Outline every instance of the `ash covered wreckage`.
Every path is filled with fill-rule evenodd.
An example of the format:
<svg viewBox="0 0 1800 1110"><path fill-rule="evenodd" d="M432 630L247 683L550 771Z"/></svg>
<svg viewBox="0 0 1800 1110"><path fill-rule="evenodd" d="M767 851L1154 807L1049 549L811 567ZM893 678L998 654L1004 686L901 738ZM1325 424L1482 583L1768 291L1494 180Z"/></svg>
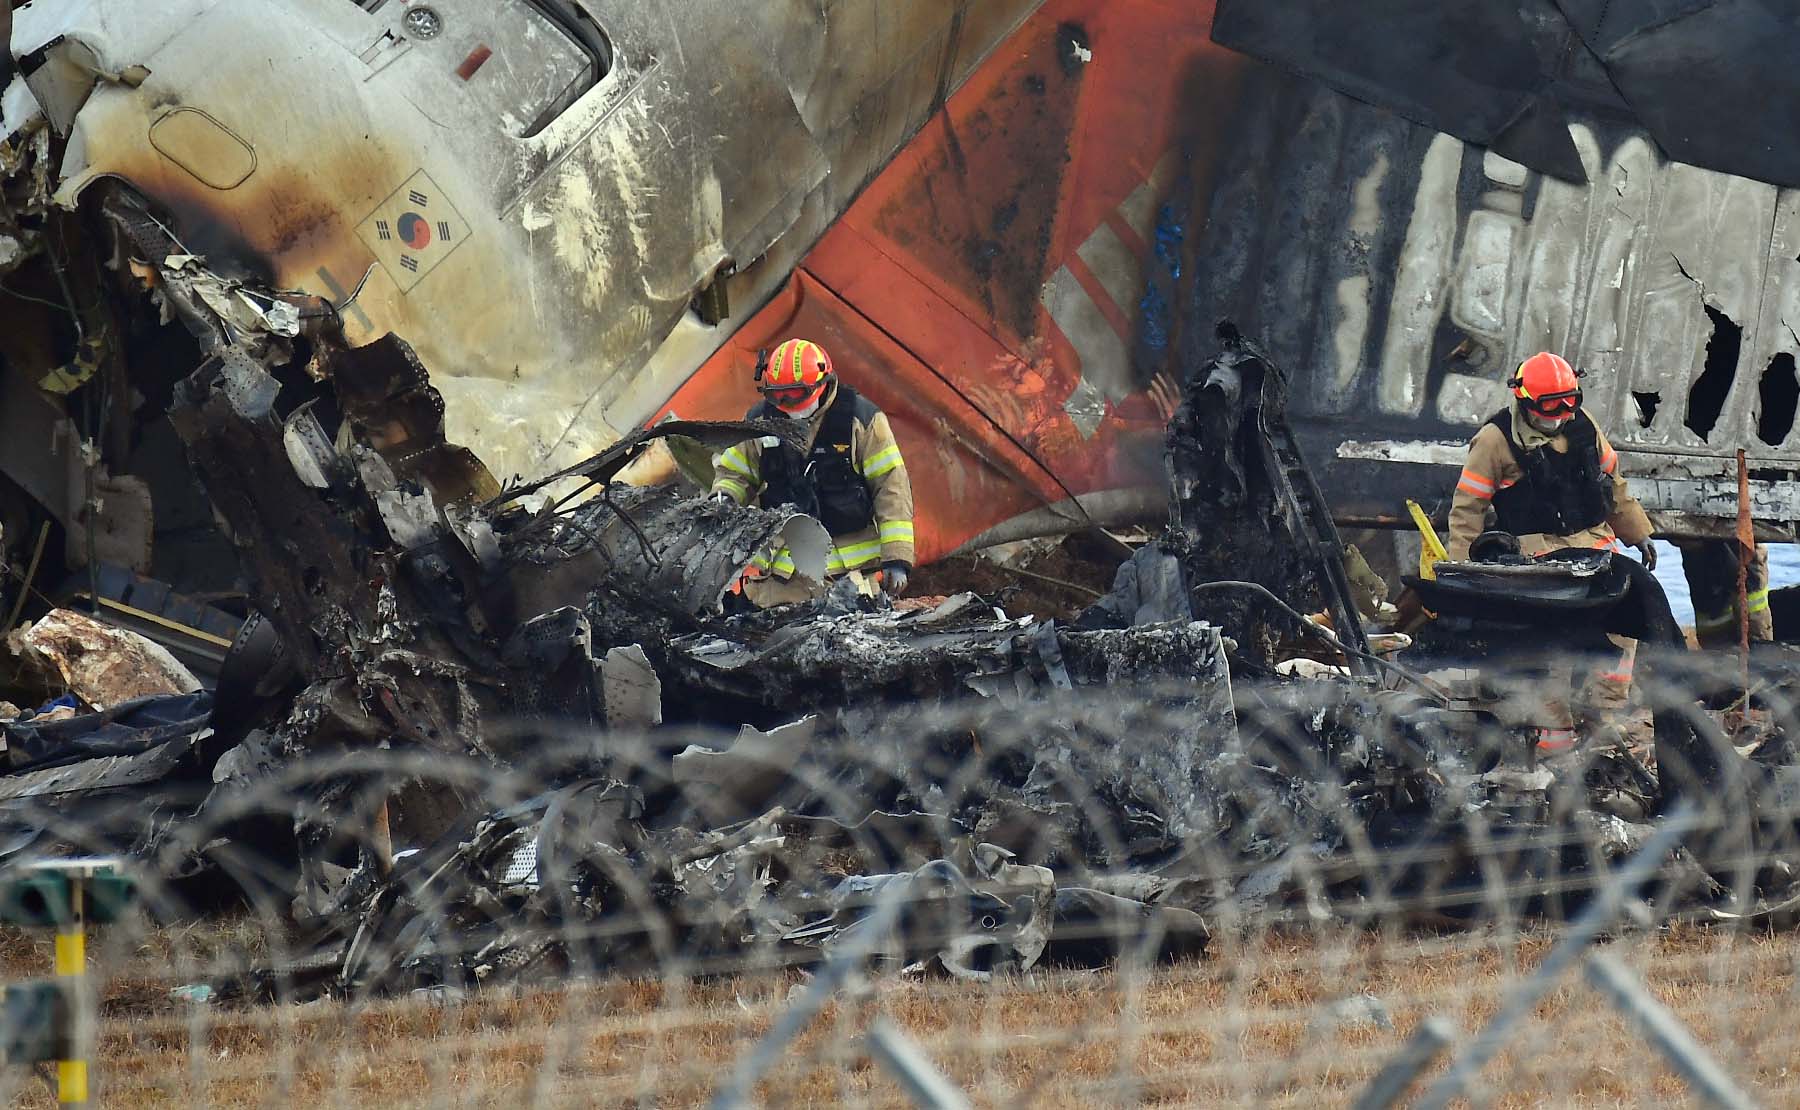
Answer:
<svg viewBox="0 0 1800 1110"><path fill-rule="evenodd" d="M363 278L323 293L291 280L294 243L268 249L108 160L118 105L155 92L154 154L220 193L251 180L262 153L118 52L133 34L101 22L90 39L36 31L7 90L0 267L8 276L5 403L45 413L0 450L10 481L58 511L35 517L7 501L6 639L21 703L5 713L7 775L0 776L0 866L65 853L121 853L138 862L153 914L200 914L248 904L291 925L292 960L235 980L233 990L392 989L647 968L679 958L698 971L744 956L804 964L846 942L884 896L906 905L890 955L958 975L1201 951L1222 923L1246 918L1483 921L1501 876L1513 911L1559 914L1681 800L1709 812L1664 871L1662 913L1786 924L1800 912L1791 648L1759 644L1744 679L1689 652L1656 583L1610 552L1551 564L1499 554L1427 567L1388 587L1343 539L1291 412L1297 369L1217 317L1215 289L1170 287L1184 319L1153 435L1161 530L1127 543L1086 519L1113 584L1079 613L1033 613L982 588L892 602L825 575L830 535L810 516L706 498L712 455L753 436L794 442L792 421L639 420L612 444L504 484L450 432L484 403L461 367L426 366L423 352L474 357L399 309L405 263L317 261ZM1614 655L1606 633L1638 640L1636 724L1558 759L1544 757L1532 736L1555 671ZM734 588L785 549L810 597L756 610ZM1048 80L1073 79L1100 41L1064 20L1044 29ZM417 17L355 59L377 74L400 71L433 48ZM126 463L154 449L176 462L175 494L154 497ZM730 215L739 258L769 250L768 211ZM191 544L179 589L142 573L151 536L163 553ZM595 70L655 72L614 40ZM328 22L347 25L383 7L334 4ZM11 463L21 451L54 461L54 474Z"/></svg>

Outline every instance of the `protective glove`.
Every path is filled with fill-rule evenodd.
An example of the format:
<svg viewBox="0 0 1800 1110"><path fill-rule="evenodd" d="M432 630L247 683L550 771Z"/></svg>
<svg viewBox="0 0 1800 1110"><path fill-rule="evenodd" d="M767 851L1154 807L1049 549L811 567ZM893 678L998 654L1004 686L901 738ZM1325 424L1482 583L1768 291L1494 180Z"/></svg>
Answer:
<svg viewBox="0 0 1800 1110"><path fill-rule="evenodd" d="M908 583L910 568L907 564L897 561L883 562L882 571L882 583L884 591L890 596L898 596L903 593Z"/></svg>
<svg viewBox="0 0 1800 1110"><path fill-rule="evenodd" d="M1654 540L1646 539L1643 543L1633 545L1641 554L1643 564L1646 570L1654 571L1657 563L1657 555Z"/></svg>

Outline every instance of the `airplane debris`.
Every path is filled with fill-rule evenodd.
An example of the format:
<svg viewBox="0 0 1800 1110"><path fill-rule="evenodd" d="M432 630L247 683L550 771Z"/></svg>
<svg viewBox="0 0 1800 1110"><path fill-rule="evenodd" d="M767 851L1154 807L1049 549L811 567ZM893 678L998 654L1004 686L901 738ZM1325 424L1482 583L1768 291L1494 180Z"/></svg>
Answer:
<svg viewBox="0 0 1800 1110"><path fill-rule="evenodd" d="M1355 576L1282 414L1284 374L1254 345L1222 330L1223 352L1191 374L1168 434L1172 525L1119 566L1114 590L1073 623L1009 613L966 591L902 609L822 578L826 535L812 519L694 498L678 484L630 488L614 480L661 439L713 445L792 430L776 424L665 422L544 480L500 486L471 454L446 441L428 374L397 339L350 351L327 327L306 339L351 433L335 434L309 401L287 402L270 360L226 338L173 393L172 421L240 559L255 612L221 674L220 702L135 701L67 721L6 726L15 773L0 780L0 857L73 845L133 853L183 882L283 907L309 941L298 962L217 985L220 996L449 989L629 970L678 957L697 969L752 953L770 966L813 963L858 934L879 898L902 898L900 926L873 950L886 967L974 979L1036 966L1203 954L1217 922L1249 915L1478 917L1495 839L1548 837L1560 847L1505 856L1509 881L1531 909L1555 909L1590 874L1635 845L1672 787L1657 777L1710 742L1659 708L1653 750L1598 749L1577 765L1548 764L1486 693L1449 687L1371 652L1362 612L1382 613L1372 575ZM1730 909L1726 845L1784 854L1777 803L1791 776L1731 753L1704 782L1745 792L1758 828L1692 843L1670 873L1689 876L1684 904ZM1611 573L1445 566L1436 585L1528 608L1599 582L1609 604L1637 595ZM785 550L815 588L806 600L766 610L738 602L734 589ZM1430 653L1432 641L1387 635L1385 654ZM1793 895L1773 877L1756 893L1773 904ZM1667 640L1645 610L1632 628Z"/></svg>
<svg viewBox="0 0 1800 1110"><path fill-rule="evenodd" d="M1665 864L1656 913L1769 923L1800 919L1792 658L1763 657L1747 690L1687 660L1644 578L1602 554L1590 566L1475 560L1410 583L1438 618L1413 636L1383 582L1339 535L1287 408L1344 462L1441 467L1442 435L1478 412L1545 303L1583 300L1589 266L1546 276L1556 236L1619 223L1673 188L1751 195L1644 155L1699 147L1637 87L1662 64L1623 47L1668 36L1637 2L1621 27L1568 38L1638 119L1569 126L1536 89L1483 98L1452 82L1413 113L1596 188L1582 191L1399 124L1183 48L1142 69L1181 81L1169 104L1216 100L1216 120L1129 113L1169 149L1112 145L1065 120L1118 117L1116 71L1077 21L1036 35L1037 2L952 3L934 80L914 80L922 20L890 22L880 51L748 50L723 70L701 44L723 15L743 44L782 34L783 12L686 0L687 20L619 4L607 38L560 5L550 101L454 127L420 114L402 67L348 51L240 50L209 85L195 48L236 27L255 46L403 16L406 7L310 0L249 14L220 6L199 38L142 5L27 5L18 80L0 79L1 403L17 436L0 436L0 555L8 600L42 614L38 557L54 528L98 608L106 566L143 573L184 510L213 547L203 589L231 606L225 632L169 627L193 673L146 636L55 608L7 640L45 684L0 703L0 867L70 851L129 855L153 878L153 912L182 916L245 903L285 931L287 963L180 989L192 1000L418 991L442 999L500 983L808 965L863 944L885 899L902 902L895 930L866 947L887 971L977 980L1049 967L1200 956L1237 920L1482 923L1496 913L1566 913L1676 799L1706 798L1720 811ZM711 452L751 436L797 437L794 422L645 421L686 384L741 412L730 301L796 328L817 323L898 400L895 416L944 513L921 515L925 554L1085 527L1113 584L988 559L987 581L1032 578L1062 593L1055 617L944 581L897 604L824 578L829 536L812 518L696 498ZM1638 719L1549 757L1529 727L1548 686L1513 665L1551 640L1579 662L1604 654L1603 630L1641 639ZM1703 376L1710 408L1640 420L1667 507L1711 508L1745 395L1723 410L1737 365L1722 357ZM1678 327L1623 354L1615 342L1676 225L1642 224L1619 268L1639 284L1585 313L1621 397L1666 380ZM1314 41L1303 68L1379 102L1392 96L1323 38L1265 33L1332 5L1223 3L1218 35L1275 58ZM1354 181L1301 223L1344 223L1346 251L1265 242L1294 223L1260 218L1321 160ZM1795 158L1717 130L1706 163L1793 184ZM267 113L227 112L246 57L316 99L265 97ZM1286 366L1211 310L1321 321L1277 335ZM872 176L929 116L946 164L924 143L897 192ZM1018 68L980 97L945 103L992 50ZM855 195L885 208L795 264ZM1385 512L1375 468L1338 466L1333 484ZM1729 294L1731 266L1682 250L1673 267ZM1711 223L1763 232L1746 265L1767 263L1770 222L1746 207ZM1099 525L1144 524L1168 504L1161 534L1102 542ZM1119 36L1166 13L1119 10L1094 31ZM1781 513L1793 477L1774 466L1755 488ZM854 40L864 6L842 5L829 38ZM164 438L156 493L131 465ZM1778 461L1792 403L1760 433ZM1705 304L1724 338L1753 316ZM1297 112L1338 139L1284 133ZM940 303L971 308L932 340ZM919 219L967 223L940 242ZM1344 440L1393 423L1403 439ZM1335 310L1294 314L1322 289Z"/></svg>
<svg viewBox="0 0 1800 1110"><path fill-rule="evenodd" d="M202 689L199 680L165 648L134 632L109 625L90 616L65 609L55 609L28 626L13 631L6 646L25 663L38 668L94 710L103 710L136 699L161 695L189 694Z"/></svg>

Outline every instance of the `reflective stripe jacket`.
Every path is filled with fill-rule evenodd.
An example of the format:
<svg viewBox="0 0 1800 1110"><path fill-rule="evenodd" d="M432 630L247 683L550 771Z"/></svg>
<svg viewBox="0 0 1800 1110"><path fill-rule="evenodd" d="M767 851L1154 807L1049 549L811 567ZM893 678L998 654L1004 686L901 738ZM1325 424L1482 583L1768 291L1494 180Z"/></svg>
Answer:
<svg viewBox="0 0 1800 1110"><path fill-rule="evenodd" d="M1682 567L1694 609L1696 637L1702 647L1728 647L1739 643L1737 580L1740 553L1736 539L1674 540L1682 555ZM1746 598L1752 641L1773 640L1772 616L1769 606L1768 548L1759 542L1746 569Z"/></svg>
<svg viewBox="0 0 1800 1110"><path fill-rule="evenodd" d="M1470 450L1456 488L1449 517L1448 557L1453 560L1467 559L1472 541L1482 532L1487 509L1496 491L1517 484L1524 474L1502 430L1491 424L1484 424L1470 442ZM1647 515L1629 491L1626 481L1617 474L1617 454L1601 431L1596 430L1602 470L1613 476L1614 508L1606 523L1566 536L1531 535L1519 537L1522 552L1530 557L1564 547L1617 549L1619 540L1636 546L1649 538L1652 528ZM1567 436L1559 434L1549 439L1549 448L1562 453L1568 449Z"/></svg>
<svg viewBox="0 0 1800 1110"><path fill-rule="evenodd" d="M852 462L868 483L873 502L874 523L868 528L833 537L834 547L828 558L827 574L838 575L853 570L874 569L884 562L900 562L915 566L913 497L905 464L886 415L877 410L871 419L853 421L851 452ZM742 505L760 496L765 486L760 476L762 442L748 439L715 456L713 492L723 492ZM808 419L810 439L818 434L825 416L839 395L835 383L824 404ZM782 551L770 569L779 577L792 575L793 564Z"/></svg>

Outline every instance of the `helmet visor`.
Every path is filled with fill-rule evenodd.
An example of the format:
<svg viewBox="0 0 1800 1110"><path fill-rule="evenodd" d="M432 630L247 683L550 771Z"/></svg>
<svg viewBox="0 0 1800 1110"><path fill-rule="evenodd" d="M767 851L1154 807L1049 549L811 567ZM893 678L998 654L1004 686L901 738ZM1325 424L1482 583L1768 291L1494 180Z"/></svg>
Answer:
<svg viewBox="0 0 1800 1110"><path fill-rule="evenodd" d="M1537 397L1520 397L1520 404L1529 411L1548 418L1557 418L1572 415L1581 406L1582 396L1580 389Z"/></svg>
<svg viewBox="0 0 1800 1110"><path fill-rule="evenodd" d="M784 410L792 410L804 408L823 388L823 383L812 386L797 385L785 386L763 386L761 392L776 406Z"/></svg>

